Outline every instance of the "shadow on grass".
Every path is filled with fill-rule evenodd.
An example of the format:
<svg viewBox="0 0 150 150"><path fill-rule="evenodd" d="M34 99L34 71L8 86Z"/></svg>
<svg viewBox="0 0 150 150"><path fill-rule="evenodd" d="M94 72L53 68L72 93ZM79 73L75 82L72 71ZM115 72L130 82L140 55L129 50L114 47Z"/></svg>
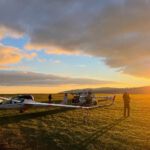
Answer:
<svg viewBox="0 0 150 150"><path fill-rule="evenodd" d="M82 149L86 150L89 144L94 143L96 139L100 138L101 137L109 131L114 127L116 126L126 119L127 118L122 117L118 119L117 119L112 123L105 126L94 132L89 136L80 142L76 148L74 149L80 149L78 150Z"/></svg>
<svg viewBox="0 0 150 150"><path fill-rule="evenodd" d="M0 117L0 125L5 125L11 123L17 123L23 120L27 120L36 118L48 115L52 115L56 114L61 113L72 110L72 108L55 108L57 109L43 111L39 112L29 113L20 114L22 115L19 114L11 116L4 116Z"/></svg>

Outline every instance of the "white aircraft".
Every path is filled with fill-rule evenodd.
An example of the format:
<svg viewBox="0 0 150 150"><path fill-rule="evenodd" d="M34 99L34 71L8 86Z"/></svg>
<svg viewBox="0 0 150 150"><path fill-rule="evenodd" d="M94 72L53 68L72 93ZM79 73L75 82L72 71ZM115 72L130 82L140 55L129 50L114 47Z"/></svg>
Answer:
<svg viewBox="0 0 150 150"><path fill-rule="evenodd" d="M92 97L91 96L92 100L90 104L86 104L86 96L80 95L79 98L78 102L76 101L75 103L75 101L70 105L65 104L65 101L61 101L63 102L59 104L51 103L45 103L37 102L35 101L33 96L31 95L18 95L18 96L10 98L0 97L0 110L3 109L18 109L20 112L21 113L25 111L30 108L39 107L63 107L68 108L85 109L89 109L101 107L105 107L110 106L114 103L115 97L116 96L110 96L96 97ZM106 101L110 103L99 105L99 101L100 103L101 101Z"/></svg>

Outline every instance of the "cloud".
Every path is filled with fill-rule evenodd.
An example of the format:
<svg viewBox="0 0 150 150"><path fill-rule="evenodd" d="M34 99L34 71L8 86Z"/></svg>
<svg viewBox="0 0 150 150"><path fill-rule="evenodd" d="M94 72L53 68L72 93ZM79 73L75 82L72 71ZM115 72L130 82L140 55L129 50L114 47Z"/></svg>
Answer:
<svg viewBox="0 0 150 150"><path fill-rule="evenodd" d="M37 73L31 72L21 72L9 71L0 71L0 86L49 86L66 85L101 85L110 84L114 84L117 82L109 81L103 81L91 79L76 78L64 77L48 74Z"/></svg>
<svg viewBox="0 0 150 150"><path fill-rule="evenodd" d="M55 64L58 64L63 63L59 60L53 60L54 65Z"/></svg>
<svg viewBox="0 0 150 150"><path fill-rule="evenodd" d="M0 39L4 38L2 37L8 37L6 36L10 37L15 38L19 38L24 34L20 32L11 28L8 28L2 25L0 25Z"/></svg>
<svg viewBox="0 0 150 150"><path fill-rule="evenodd" d="M28 54L30 53L24 53L23 56L28 59L32 59L36 57L37 57L37 53L33 53L35 52Z"/></svg>
<svg viewBox="0 0 150 150"><path fill-rule="evenodd" d="M1 45L0 46L0 57L1 55L0 61L0 65L6 65L19 62L22 58L22 54L21 56L19 49L12 47Z"/></svg>
<svg viewBox="0 0 150 150"><path fill-rule="evenodd" d="M37 54L35 53L26 53L17 48L13 47L0 44L0 69L9 68L9 66L7 65L14 64L15 64L19 62L24 58L29 59L31 59L37 56Z"/></svg>
<svg viewBox="0 0 150 150"><path fill-rule="evenodd" d="M148 71L150 64L148 60L150 56L150 43L149 45L150 33L149 29L150 23L150 0L109 0L107 1L103 0L99 1L95 0L46 0L28 0L24 1L12 0L2 0L0 3L0 28L4 27L17 33L22 33L27 34L30 38L30 43L25 47L29 49L35 48L39 50L43 50L47 53L52 54L54 53L59 54L84 54L91 55L95 57L103 57L106 64L114 68L121 68L122 72L133 75L146 77L150 78L150 72Z"/></svg>

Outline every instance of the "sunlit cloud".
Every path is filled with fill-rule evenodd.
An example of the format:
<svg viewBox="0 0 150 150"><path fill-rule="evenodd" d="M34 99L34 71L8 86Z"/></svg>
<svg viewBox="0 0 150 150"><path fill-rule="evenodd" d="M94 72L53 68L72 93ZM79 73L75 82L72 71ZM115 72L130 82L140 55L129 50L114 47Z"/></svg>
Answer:
<svg viewBox="0 0 150 150"><path fill-rule="evenodd" d="M25 48L28 50L35 50L39 51L42 50L47 54L63 55L81 55L82 53L82 52L78 50L74 51L69 51L57 46L50 45L46 44L42 45L38 44L30 44L32 43L25 45Z"/></svg>
<svg viewBox="0 0 150 150"><path fill-rule="evenodd" d="M0 57L1 55L0 62L0 69L9 68L7 69L12 68L8 65L13 64L15 64L19 62L23 59L25 58L26 59L32 59L38 55L35 53L26 53L17 48L13 47L0 44Z"/></svg>
<svg viewBox="0 0 150 150"><path fill-rule="evenodd" d="M11 30L0 30L1 39L8 32L12 33L12 31L16 31L19 33L23 33L29 35L30 41L25 47L26 49L39 50L43 50L47 54L61 54L68 55L72 54L83 55L90 55L95 57L104 58L105 64L112 68L120 68L123 73L141 77L141 76L150 78L150 72L148 71L150 64L148 60L150 57L150 46L149 42L150 34L149 28L150 26L150 0L111 0L107 1L87 0L71 0L67 1L65 0L42 0L44 1L37 0L23 1L13 0L0 1L0 26L4 27ZM20 58L16 56L17 57L9 60L18 62Z"/></svg>
<svg viewBox="0 0 150 150"><path fill-rule="evenodd" d="M34 52L29 54L27 53L25 53L23 54L25 58L30 59L32 59L38 56L37 53Z"/></svg>
<svg viewBox="0 0 150 150"><path fill-rule="evenodd" d="M0 65L6 65L19 62L22 58L22 56L19 50L19 49L12 47L1 45L0 46L0 54L1 58L0 61Z"/></svg>
<svg viewBox="0 0 150 150"><path fill-rule="evenodd" d="M54 49L50 48L49 49L44 51L46 52L44 53L49 54L62 55L62 54L65 55L80 55L83 53L79 51L75 51L71 52L73 51L69 51L61 49L56 49L58 48Z"/></svg>
<svg viewBox="0 0 150 150"><path fill-rule="evenodd" d="M7 28L6 26L2 25L0 25L0 39L4 39L2 38L6 37L19 38L23 36L23 33L17 30L18 29L14 30L13 28Z"/></svg>

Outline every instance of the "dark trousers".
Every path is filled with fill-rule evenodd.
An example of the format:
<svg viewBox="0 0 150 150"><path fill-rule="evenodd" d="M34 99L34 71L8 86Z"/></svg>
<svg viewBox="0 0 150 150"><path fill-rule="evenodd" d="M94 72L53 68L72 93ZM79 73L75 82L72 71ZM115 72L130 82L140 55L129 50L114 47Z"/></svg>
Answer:
<svg viewBox="0 0 150 150"><path fill-rule="evenodd" d="M128 105L129 106L124 106L124 117L126 117L130 116L130 106Z"/></svg>

